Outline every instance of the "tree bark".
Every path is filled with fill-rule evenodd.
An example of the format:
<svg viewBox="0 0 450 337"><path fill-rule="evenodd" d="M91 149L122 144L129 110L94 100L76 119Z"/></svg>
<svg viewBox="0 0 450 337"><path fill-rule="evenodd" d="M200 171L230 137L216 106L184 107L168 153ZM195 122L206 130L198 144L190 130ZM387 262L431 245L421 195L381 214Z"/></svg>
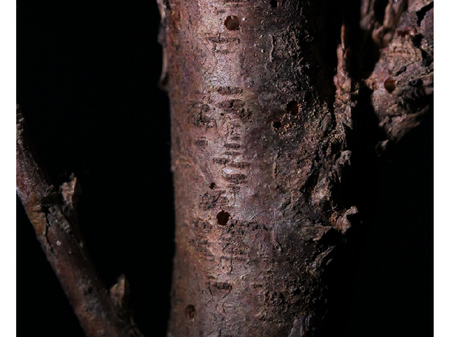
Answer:
<svg viewBox="0 0 450 337"><path fill-rule="evenodd" d="M172 137L172 168L174 175L176 214L176 250L172 290L172 307L168 336L318 336L327 310L328 286L334 277L327 273L352 227L359 223L357 194L350 189L356 184L348 173L365 169L350 164L380 153L418 124L431 105L433 64L432 1L389 1L385 6L379 1L329 3L325 1L185 1L172 0L159 3L162 19L161 41L166 51L161 84L168 89L171 105ZM352 10L358 12L359 19L351 18Z"/></svg>
<svg viewBox="0 0 450 337"><path fill-rule="evenodd" d="M377 211L365 199L370 194L375 160L418 124L432 108L433 80L433 0L298 1L214 0L158 0L162 19L159 41L164 45L163 73L159 84L170 92L172 122L172 162L176 199L176 241L169 336L317 336L324 333L331 302L337 308L335 293L349 286L349 268L345 268L346 248L368 213ZM124 277L108 291L99 279L88 256L79 230L75 204L79 185L75 178L56 191L39 164L23 132L23 121L19 114L17 176L18 192L45 252L88 336L140 336L126 305L128 290Z"/></svg>

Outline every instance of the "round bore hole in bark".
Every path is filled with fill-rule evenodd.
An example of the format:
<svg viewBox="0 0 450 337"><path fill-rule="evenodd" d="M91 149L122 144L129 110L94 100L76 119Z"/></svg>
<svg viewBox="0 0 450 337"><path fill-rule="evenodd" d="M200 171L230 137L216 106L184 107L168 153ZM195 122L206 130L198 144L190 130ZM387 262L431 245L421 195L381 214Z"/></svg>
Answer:
<svg viewBox="0 0 450 337"><path fill-rule="evenodd" d="M290 101L292 102L289 102L286 109L288 113L292 114L293 115L297 114L299 111L300 106L299 106L298 102L294 101Z"/></svg>
<svg viewBox="0 0 450 337"><path fill-rule="evenodd" d="M187 305L185 309L185 317L190 320L194 320L196 315L196 310L194 306L195 305Z"/></svg>
<svg viewBox="0 0 450 337"><path fill-rule="evenodd" d="M273 8L277 8L278 6L278 1L274 0L271 0L270 3L271 7Z"/></svg>
<svg viewBox="0 0 450 337"><path fill-rule="evenodd" d="M239 28L239 18L236 16L228 16L225 20L224 24L228 30L238 30Z"/></svg>
<svg viewBox="0 0 450 337"><path fill-rule="evenodd" d="M220 211L217 215L217 220L219 225L225 226L227 223L230 217L230 214L228 212Z"/></svg>
<svg viewBox="0 0 450 337"><path fill-rule="evenodd" d="M281 126L281 122L277 121L275 122L273 122L272 126L276 129L280 128Z"/></svg>
<svg viewBox="0 0 450 337"><path fill-rule="evenodd" d="M396 86L396 83L394 79L390 78L389 78L385 80L384 85L385 89L390 93L391 93L395 90Z"/></svg>
<svg viewBox="0 0 450 337"><path fill-rule="evenodd" d="M209 186L210 189L214 189L216 185L215 183L211 183Z"/></svg>

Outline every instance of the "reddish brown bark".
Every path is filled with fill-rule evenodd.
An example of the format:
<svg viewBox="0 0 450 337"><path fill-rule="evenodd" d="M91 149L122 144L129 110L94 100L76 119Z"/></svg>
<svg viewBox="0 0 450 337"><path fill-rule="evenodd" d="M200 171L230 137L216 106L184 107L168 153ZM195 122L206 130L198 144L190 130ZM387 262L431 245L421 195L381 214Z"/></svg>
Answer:
<svg viewBox="0 0 450 337"><path fill-rule="evenodd" d="M354 44L356 57L379 56L374 62L363 59L359 67L350 64L351 45L346 41L352 27L335 19L339 10L326 1L247 1L219 2L211 0L187 1L171 0L159 3L163 21L162 43L166 47L162 83L169 91L172 116L172 169L174 173L176 208L176 243L169 336L315 336L326 312L327 290L323 275L358 211L353 200L346 199L345 186L340 186L344 170L351 165L353 148L348 144L356 115L374 112L387 138L380 139L382 150L389 140L397 141L429 110L432 87L432 68L423 55L432 51L432 9L427 1L390 1L385 8L384 22L373 16L375 1L363 1L361 27L368 32L357 40L371 47L369 51ZM410 92L416 78L421 79L418 95ZM422 21L413 19L420 10L426 13ZM415 46L411 40L420 35L423 43ZM371 109L356 108L363 100ZM398 55L398 47L409 49ZM405 56L411 53L418 57L411 59Z"/></svg>
<svg viewBox="0 0 450 337"><path fill-rule="evenodd" d="M383 148L389 142L397 142L409 131L418 125L426 113L431 109L430 98L433 92L433 76L434 72L433 53L434 46L433 31L433 0L404 1L390 2L385 11L385 17L383 26L375 22L369 13L362 13L362 26L365 31L369 32L373 30L372 35L377 45L383 46L378 60L373 71L363 83L372 91L371 103L383 129L386 134L386 140L380 144Z"/></svg>
<svg viewBox="0 0 450 337"><path fill-rule="evenodd" d="M176 200L176 243L169 336L318 336L327 310L329 271L339 247L345 244L349 231L356 222L358 200L353 197L345 174L365 151L383 151L388 144L397 142L430 111L433 88L433 2L428 0L404 0L347 2L361 12L356 26L345 13L349 8L325 1L269 1L241 0L218 2L213 0L159 1L163 25L159 39L165 48L161 85L169 90L172 114L172 162ZM23 120L19 113L17 128L17 192L36 231L39 240L88 336L140 336L127 307L128 287L124 277L108 291L100 281L89 259L77 223L76 204L79 188L75 177L56 192L38 161L23 130ZM354 130L357 123L367 123L371 117L379 134L375 137Z"/></svg>

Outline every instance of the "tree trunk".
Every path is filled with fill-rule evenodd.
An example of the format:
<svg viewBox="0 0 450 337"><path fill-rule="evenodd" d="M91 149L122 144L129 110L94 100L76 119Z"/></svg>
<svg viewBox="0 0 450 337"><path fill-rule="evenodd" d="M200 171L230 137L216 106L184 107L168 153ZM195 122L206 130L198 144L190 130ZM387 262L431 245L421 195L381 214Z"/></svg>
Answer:
<svg viewBox="0 0 450 337"><path fill-rule="evenodd" d="M159 40L165 48L161 86L168 89L172 108L172 161L176 199L176 241L169 336L343 336L347 308L356 289L350 333L364 327L366 335L420 334L431 327L430 288L431 249L422 249L424 241L430 242L431 232L422 223L430 220L431 204L418 189L431 183L419 173L427 157L416 164L409 158L428 152L433 88L433 0L252 1L158 0L162 18ZM86 331L93 336L103 333L121 335L137 331L128 306L124 301L129 291L124 279L107 291L119 274L125 271L133 290L131 298L139 327L144 334L158 335L165 329L169 271L171 225L170 197L164 165L164 113L149 113L163 110L157 88L147 89L152 77L155 46L149 47L149 10L141 3L102 7L95 1L88 11L82 4L50 8L28 4L21 35L22 87L35 94L24 98L23 108L39 123L31 124L53 179L68 169L80 178L65 184L58 195L19 139L18 191L46 253ZM34 263L29 274L21 279L29 291L19 291L18 325L23 335L36 334L40 325L46 335L79 335L57 314L66 315L52 294L39 266L39 284ZM363 260L362 282L352 280L354 253L363 228L368 239L369 261ZM83 186L81 221L85 240L81 241L71 205L78 179ZM425 125L411 133L421 143L408 153L407 137L398 148L392 147L427 116ZM391 175L386 161L399 161L401 151L410 160L400 174ZM40 294L37 306L24 315L24 303L30 304L32 294ZM35 255L27 241L18 252L28 257ZM86 280L95 280L94 292L82 291ZM98 275L87 257L86 245L99 271ZM408 191L408 198L393 192L397 188ZM376 162L382 152L389 152L384 161ZM98 311L83 315L90 304ZM377 225L366 230L371 216ZM145 158L158 159L158 165L151 165ZM80 250L75 255L61 246Z"/></svg>
<svg viewBox="0 0 450 337"><path fill-rule="evenodd" d="M377 18L380 2L362 1L360 22L351 17L352 10L327 1L173 1L159 3L163 21L161 41L165 47L165 69L160 83L168 89L171 105L172 137L172 168L174 175L176 214L176 241L169 336L317 336L327 310L327 284L334 277L327 274L338 249L345 241L350 228L358 223L358 202L352 189L357 182L346 173L365 169L349 165L385 149L390 142L398 141L430 108L432 85L432 5L429 1L390 1ZM360 63L350 67L350 45ZM376 130L368 136L365 130ZM355 10L358 4L349 1Z"/></svg>

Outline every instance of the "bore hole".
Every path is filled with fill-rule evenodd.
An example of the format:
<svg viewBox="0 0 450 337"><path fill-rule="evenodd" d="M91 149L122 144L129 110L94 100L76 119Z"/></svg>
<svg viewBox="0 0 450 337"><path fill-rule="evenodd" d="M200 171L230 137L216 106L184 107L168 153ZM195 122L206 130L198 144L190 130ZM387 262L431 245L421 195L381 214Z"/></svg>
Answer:
<svg viewBox="0 0 450 337"><path fill-rule="evenodd" d="M227 29L230 30L238 30L239 28L239 18L236 16L228 16L225 21L224 23Z"/></svg>
<svg viewBox="0 0 450 337"><path fill-rule="evenodd" d="M188 305L185 309L185 317L190 320L194 320L195 319L196 311L195 307L192 305Z"/></svg>
<svg viewBox="0 0 450 337"><path fill-rule="evenodd" d="M277 8L278 6L278 1L274 0L271 0L270 3L271 7L273 8Z"/></svg>
<svg viewBox="0 0 450 337"><path fill-rule="evenodd" d="M281 122L277 121L272 123L273 127L277 129L281 127Z"/></svg>
<svg viewBox="0 0 450 337"><path fill-rule="evenodd" d="M209 186L210 189L214 189L216 185L215 183L211 183Z"/></svg>
<svg viewBox="0 0 450 337"><path fill-rule="evenodd" d="M297 102L295 101L291 101L287 106L287 112L294 115L298 113L299 111L299 106Z"/></svg>
<svg viewBox="0 0 450 337"><path fill-rule="evenodd" d="M230 217L230 214L228 212L220 211L217 215L218 224L224 226L226 225Z"/></svg>
<svg viewBox="0 0 450 337"><path fill-rule="evenodd" d="M385 80L384 85L385 89L390 93L391 93L395 90L396 86L395 80L391 78L389 78Z"/></svg>

